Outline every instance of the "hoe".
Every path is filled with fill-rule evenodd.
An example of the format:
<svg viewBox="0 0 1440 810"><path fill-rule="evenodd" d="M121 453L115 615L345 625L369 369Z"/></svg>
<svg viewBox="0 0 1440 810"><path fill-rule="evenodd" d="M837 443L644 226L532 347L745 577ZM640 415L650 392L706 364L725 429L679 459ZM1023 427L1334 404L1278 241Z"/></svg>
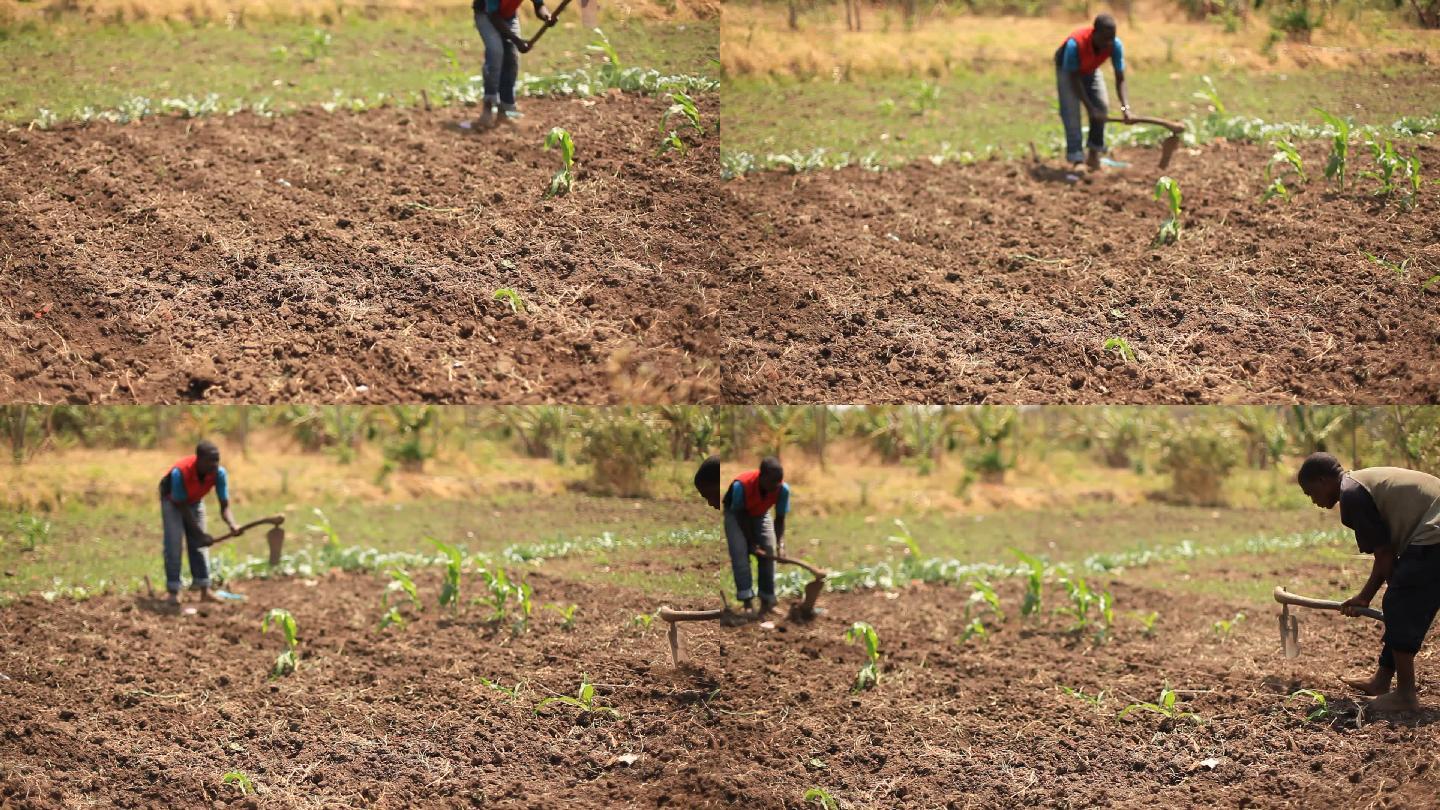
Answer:
<svg viewBox="0 0 1440 810"><path fill-rule="evenodd" d="M570 4L571 0L562 0L551 15L551 19L545 22L542 26L531 38L527 40L512 33L508 27L498 27L502 37L514 44L520 53L528 53L540 39L546 31L555 25L559 18L560 13Z"/></svg>
<svg viewBox="0 0 1440 810"><path fill-rule="evenodd" d="M1161 119L1151 118L1132 117L1128 123L1122 119L1107 118L1105 123L1116 124L1144 124L1161 126L1169 130L1172 134L1163 140L1161 144L1161 157L1158 165L1161 170L1167 169L1175 153L1181 144L1181 138L1186 128L1184 124Z"/></svg>
<svg viewBox="0 0 1440 810"><path fill-rule="evenodd" d="M271 525L272 527L266 535L269 548L269 565L274 566L279 564L285 538L285 533L282 525L285 519L284 515L275 515L249 522L224 535L214 537L211 545L216 544L234 538L259 525Z"/></svg>
<svg viewBox="0 0 1440 810"><path fill-rule="evenodd" d="M1299 656L1298 618L1290 614L1290 605L1315 609L1339 611L1341 607L1342 602L1305 597L1289 593L1282 586L1277 586L1274 591L1274 599L1283 605L1279 620L1281 640L1286 658L1295 658ZM1383 620L1383 612L1369 607L1358 610L1359 614L1376 620Z"/></svg>
<svg viewBox="0 0 1440 810"><path fill-rule="evenodd" d="M677 666L685 660L679 632L679 623L693 621L719 621L722 626L733 627L760 620L764 614L756 612L733 610L722 592L722 607L717 609L685 611L664 606L659 609L657 616L668 624L668 639L672 656L672 663ZM789 608L787 619L791 621L810 621L818 615L815 605L829 573L803 560L776 555L772 558L775 562L797 566L806 570L814 577L805 587L803 599Z"/></svg>

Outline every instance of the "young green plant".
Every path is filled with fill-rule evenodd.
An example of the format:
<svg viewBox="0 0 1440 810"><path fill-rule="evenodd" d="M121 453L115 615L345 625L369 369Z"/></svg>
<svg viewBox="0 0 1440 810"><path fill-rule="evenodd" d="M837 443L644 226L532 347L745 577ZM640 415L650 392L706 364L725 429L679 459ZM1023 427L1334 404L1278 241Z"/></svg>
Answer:
<svg viewBox="0 0 1440 810"><path fill-rule="evenodd" d="M1312 709L1308 712L1306 718L1306 722L1316 722L1333 716L1333 712L1329 708L1326 696L1317 690L1309 689L1301 689L1291 694L1286 700L1287 704L1298 698L1310 698Z"/></svg>
<svg viewBox="0 0 1440 810"><path fill-rule="evenodd" d="M804 803L813 804L825 810L839 810L839 806L837 802L829 792L822 788L817 787L813 787L806 790L803 796Z"/></svg>
<svg viewBox="0 0 1440 810"><path fill-rule="evenodd" d="M1221 643L1229 641L1233 631L1246 617L1243 611L1235 614L1233 618L1229 620L1217 620L1212 625L1212 631Z"/></svg>
<svg viewBox="0 0 1440 810"><path fill-rule="evenodd" d="M1148 638L1154 635L1157 621L1161 617L1158 611L1152 611L1147 614L1138 615L1138 621L1140 622L1142 634Z"/></svg>
<svg viewBox="0 0 1440 810"><path fill-rule="evenodd" d="M1324 172L1327 179L1336 181L1342 190L1344 190L1348 165L1350 132L1351 128L1349 122L1318 108L1314 108L1334 131L1331 138L1331 151Z"/></svg>
<svg viewBox="0 0 1440 810"><path fill-rule="evenodd" d="M1137 711L1144 711L1160 715L1171 721L1187 719L1198 725L1202 722L1198 714L1183 711L1177 708L1177 693L1167 687L1163 688L1156 703L1140 702L1130 704L1118 713L1118 718L1123 719Z"/></svg>
<svg viewBox="0 0 1440 810"><path fill-rule="evenodd" d="M1085 702L1098 712L1102 706L1105 693L1103 690L1094 695L1086 695L1082 690L1062 685L1058 688L1066 695Z"/></svg>
<svg viewBox="0 0 1440 810"><path fill-rule="evenodd" d="M240 790L240 796L246 796L255 793L255 788L253 782L245 772L236 770L227 772L222 777L220 782L224 785L233 785Z"/></svg>
<svg viewBox="0 0 1440 810"><path fill-rule="evenodd" d="M547 151L558 147L561 159L561 167L552 178L545 196L550 197L567 195L572 189L574 180L573 172L575 148L571 135L564 128L554 127L547 134L544 141L544 147Z"/></svg>
<svg viewBox="0 0 1440 810"><path fill-rule="evenodd" d="M1045 568L1045 564L1037 558L1013 548L1010 550L1026 567L1026 592L1022 600L1021 611L1022 616L1031 616L1040 610L1042 602Z"/></svg>
<svg viewBox="0 0 1440 810"><path fill-rule="evenodd" d="M556 612L561 616L562 622L560 626L562 631L569 631L574 628L578 606L577 604L570 604L567 608L557 604L547 604L547 608Z"/></svg>
<svg viewBox="0 0 1440 810"><path fill-rule="evenodd" d="M1123 361L1128 363L1135 362L1136 358L1135 353L1130 345L1124 338L1118 337L1112 337L1105 340L1102 346L1102 351L1118 355Z"/></svg>
<svg viewBox="0 0 1440 810"><path fill-rule="evenodd" d="M410 575L404 569L394 568L387 572L391 580L382 594L382 610L385 611L379 623L380 631L392 626L404 629L408 621L400 609L402 598L407 600L412 608L417 611L423 610L423 605L418 596L418 591Z"/></svg>
<svg viewBox="0 0 1440 810"><path fill-rule="evenodd" d="M592 715L607 715L619 719L620 713L613 708L601 705L594 700L594 685L588 681L588 676L582 675L582 682L575 696L557 696L544 699L537 704L534 710L536 714L549 705L556 703L577 707L587 714Z"/></svg>
<svg viewBox="0 0 1440 810"><path fill-rule="evenodd" d="M292 674L298 667L298 631L297 624L292 614L287 610L273 607L262 620L262 634L267 633L273 627L277 627L282 631L287 649L277 657L271 671L271 677L278 677Z"/></svg>
<svg viewBox="0 0 1440 810"><path fill-rule="evenodd" d="M432 538L430 541L446 558L444 577L439 598L439 603L442 608L449 608L453 617L458 614L461 604L463 557L458 548L441 542Z"/></svg>
<svg viewBox="0 0 1440 810"><path fill-rule="evenodd" d="M859 692L878 685L881 679L879 641L877 632L870 624L863 622L855 622L845 633L846 642L853 644L859 642L863 643L866 652L867 662L860 670L852 687L852 692Z"/></svg>
<svg viewBox="0 0 1440 810"><path fill-rule="evenodd" d="M1308 183L1308 176L1305 171L1302 157L1294 144L1287 140L1277 139L1271 143L1277 150L1266 164L1265 177L1269 185L1262 196L1262 203L1278 196L1288 201L1290 197L1290 193L1284 182L1284 177L1287 172L1292 173L1298 183Z"/></svg>
<svg viewBox="0 0 1440 810"><path fill-rule="evenodd" d="M528 312L528 306L520 294L512 288L498 288L493 294L492 299L499 300L508 305L512 313L517 314Z"/></svg>
<svg viewBox="0 0 1440 810"><path fill-rule="evenodd" d="M1182 195L1178 182L1168 176L1163 176L1157 181L1154 191L1154 198L1166 204L1170 217L1161 225L1155 240L1155 245L1166 245L1175 243L1179 239L1181 232L1181 211Z"/></svg>

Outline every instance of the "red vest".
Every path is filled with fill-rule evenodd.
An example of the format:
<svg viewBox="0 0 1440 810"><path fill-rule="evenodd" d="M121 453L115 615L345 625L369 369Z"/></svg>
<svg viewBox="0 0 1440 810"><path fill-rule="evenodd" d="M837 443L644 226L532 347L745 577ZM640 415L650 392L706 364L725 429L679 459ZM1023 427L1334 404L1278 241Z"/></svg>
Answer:
<svg viewBox="0 0 1440 810"><path fill-rule="evenodd" d="M515 17L521 4L521 0L499 0L499 16L504 19L509 19Z"/></svg>
<svg viewBox="0 0 1440 810"><path fill-rule="evenodd" d="M1107 48L1102 51L1096 52L1093 46L1094 27L1092 26L1077 29L1068 36L1066 40L1073 39L1077 42L1081 74L1092 74L1104 64L1111 56L1111 48Z"/></svg>
<svg viewBox="0 0 1440 810"><path fill-rule="evenodd" d="M777 486L769 495L762 494L759 485L760 471L757 469L740 474L734 480L743 486L745 511L749 516L757 518L764 516L767 512L777 504L781 488Z"/></svg>
<svg viewBox="0 0 1440 810"><path fill-rule="evenodd" d="M180 471L186 494L188 498L187 503L191 505L200 503L203 499L215 486L218 473L213 473L206 478L202 479L197 470L197 458L194 454L178 460L172 467ZM172 493L172 498L177 493Z"/></svg>

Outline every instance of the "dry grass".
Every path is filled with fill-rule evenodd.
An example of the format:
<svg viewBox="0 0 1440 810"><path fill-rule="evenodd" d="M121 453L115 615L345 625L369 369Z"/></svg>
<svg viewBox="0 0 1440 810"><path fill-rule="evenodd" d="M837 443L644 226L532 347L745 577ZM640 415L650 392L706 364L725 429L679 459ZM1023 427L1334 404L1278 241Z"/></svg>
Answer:
<svg viewBox="0 0 1440 810"><path fill-rule="evenodd" d="M462 0L26 0L0 0L0 22L50 21L71 16L114 22L132 22L148 20L193 21L223 20L232 25L241 24L244 20L295 19L327 21L350 14L413 13L452 14L466 5ZM602 1L602 9L612 15L658 20L713 19L721 14L719 0L621 0L614 2ZM578 1L572 10L578 12Z"/></svg>
<svg viewBox="0 0 1440 810"><path fill-rule="evenodd" d="M789 31L783 5L728 5L721 21L722 63L726 76L829 77L839 81L862 75L944 76L959 71L1009 66L1044 68L1064 34L1089 18L1082 14L1058 14L1049 18L981 17L938 11L908 32L898 11L865 6L863 33L846 32L843 5L825 2L801 17L800 31ZM1440 59L1440 32L1397 26L1398 17L1368 10L1348 19L1337 11L1308 44L1281 41L1266 53L1271 30L1265 15L1253 16L1237 33L1227 34L1219 24L1189 21L1170 4L1138 4L1132 18L1118 14L1127 62L1141 69L1192 70L1282 70L1355 67L1408 63L1433 63Z"/></svg>

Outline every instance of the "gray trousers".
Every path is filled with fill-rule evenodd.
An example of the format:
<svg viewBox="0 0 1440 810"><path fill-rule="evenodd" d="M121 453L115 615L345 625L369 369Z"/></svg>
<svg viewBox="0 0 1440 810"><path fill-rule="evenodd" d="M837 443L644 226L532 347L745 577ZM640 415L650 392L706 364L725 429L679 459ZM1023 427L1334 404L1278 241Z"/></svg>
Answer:
<svg viewBox="0 0 1440 810"><path fill-rule="evenodd" d="M177 594L181 589L181 561L182 539L187 552L192 580L192 587L203 588L210 586L208 549L197 547L187 531L181 510L189 510L200 530L204 531L206 527L206 514L204 502L192 506L177 504L167 497L162 497L163 551L167 591Z"/></svg>
<svg viewBox="0 0 1440 810"><path fill-rule="evenodd" d="M756 540L772 555L776 552L777 542L772 518L768 512L760 518L753 518L746 514L727 509L725 513L725 531L738 600L743 601L756 596L750 561L749 547L743 528L742 520L751 522ZM773 559L758 559L758 596L767 601L775 601L775 563Z"/></svg>
<svg viewBox="0 0 1440 810"><path fill-rule="evenodd" d="M485 53L483 72L484 103L491 106L498 104L509 110L513 110L516 102L515 89L519 71L519 52L515 45L504 38L489 16L483 13L476 13L474 19L476 28L483 41ZM505 22L516 37L520 36L519 14Z"/></svg>
<svg viewBox="0 0 1440 810"><path fill-rule="evenodd" d="M1065 133L1067 162L1076 163L1085 161L1084 146L1102 152L1106 152L1104 136L1105 122L1090 118L1088 137L1082 147L1081 109L1083 105L1072 84L1071 75L1058 67L1056 71L1060 113ZM1086 95L1091 105L1100 116L1107 116L1109 108L1106 84L1101 70L1097 69L1093 74L1080 76L1081 89Z"/></svg>

